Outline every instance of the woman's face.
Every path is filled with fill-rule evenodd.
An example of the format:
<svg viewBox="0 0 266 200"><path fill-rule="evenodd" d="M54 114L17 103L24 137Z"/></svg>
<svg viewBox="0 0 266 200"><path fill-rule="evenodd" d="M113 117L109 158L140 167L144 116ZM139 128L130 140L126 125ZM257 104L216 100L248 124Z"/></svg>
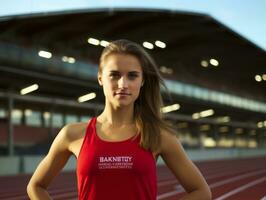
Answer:
<svg viewBox="0 0 266 200"><path fill-rule="evenodd" d="M141 65L139 61L135 56L128 54L111 54L105 58L102 64L102 74L98 74L98 78L99 84L103 86L104 94L107 100L116 107L126 106L132 104L138 98L141 86L142 86L143 74Z"/></svg>

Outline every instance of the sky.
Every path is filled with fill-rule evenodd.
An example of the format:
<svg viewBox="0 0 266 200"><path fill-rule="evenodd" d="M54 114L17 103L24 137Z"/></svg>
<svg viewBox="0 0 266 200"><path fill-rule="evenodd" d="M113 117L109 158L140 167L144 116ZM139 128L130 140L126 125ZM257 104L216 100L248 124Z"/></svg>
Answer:
<svg viewBox="0 0 266 200"><path fill-rule="evenodd" d="M239 34L255 44L266 52L266 0L55 0L8 0L0 6L0 20L5 18L7 16L21 14L27 14L58 11L73 10L96 8L119 8L123 7L128 8L147 8L166 9L178 11L183 11L200 13L209 15Z"/></svg>

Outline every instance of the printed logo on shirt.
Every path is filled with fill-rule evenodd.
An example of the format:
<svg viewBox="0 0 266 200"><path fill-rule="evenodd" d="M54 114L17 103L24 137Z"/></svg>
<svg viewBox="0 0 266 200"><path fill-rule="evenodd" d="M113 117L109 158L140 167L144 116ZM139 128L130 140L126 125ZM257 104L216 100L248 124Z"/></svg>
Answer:
<svg viewBox="0 0 266 200"><path fill-rule="evenodd" d="M133 165L132 156L102 156L98 158L100 159L99 160L98 165L99 169L131 169Z"/></svg>

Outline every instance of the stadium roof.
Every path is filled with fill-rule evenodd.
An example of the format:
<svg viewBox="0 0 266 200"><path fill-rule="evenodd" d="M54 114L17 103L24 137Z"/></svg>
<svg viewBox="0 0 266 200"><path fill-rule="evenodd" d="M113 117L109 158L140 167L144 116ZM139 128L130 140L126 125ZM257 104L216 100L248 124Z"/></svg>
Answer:
<svg viewBox="0 0 266 200"><path fill-rule="evenodd" d="M93 72L97 71L98 60L103 47L100 45L96 46L88 43L88 38L94 38L100 41L109 41L124 38L134 41L142 45L144 41L152 43L155 48L147 50L155 59L165 79L175 81L186 86L190 85L205 89L260 102L266 102L266 81L256 82L254 76L265 74L266 58L266 52L234 32L208 15L194 13L152 9L136 9L119 8L113 9L83 10L52 13L44 13L0 18L0 70L1 74L0 87L1 91L18 91L23 87L37 81L41 86L36 94L40 95L61 97L73 99L92 90L101 90L91 73L84 76L84 66L90 66ZM215 107L220 111L220 115L225 115L229 113L236 116L239 120L265 120L265 114L258 111L251 112L236 108L232 110L230 106L222 105L211 101L189 98L189 96L176 93L172 96L174 100L184 104L184 110L179 111L185 114L189 114L206 108ZM52 59L45 59L37 55L41 49L52 53ZM74 57L76 62L72 64L61 61L62 56ZM154 45L157 40L164 42L167 46L163 48ZM99 94L97 101L103 102L103 97ZM71 73L76 68L83 69L76 73Z"/></svg>

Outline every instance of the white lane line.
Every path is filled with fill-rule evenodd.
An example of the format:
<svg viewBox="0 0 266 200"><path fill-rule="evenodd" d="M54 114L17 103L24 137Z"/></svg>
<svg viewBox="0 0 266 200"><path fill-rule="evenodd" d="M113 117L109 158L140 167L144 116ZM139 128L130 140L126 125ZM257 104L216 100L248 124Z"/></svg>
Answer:
<svg viewBox="0 0 266 200"><path fill-rule="evenodd" d="M260 183L266 181L266 175L265 177L258 179L254 181L250 182L249 183L228 192L221 196L214 199L215 200L223 200L230 196L231 196L240 192L251 187Z"/></svg>
<svg viewBox="0 0 266 200"><path fill-rule="evenodd" d="M175 179L170 180L161 182L160 181L157 185L158 187L172 184L177 183L177 180Z"/></svg>
<svg viewBox="0 0 266 200"><path fill-rule="evenodd" d="M233 175L238 172L238 173L242 173L241 174L246 172L247 171L252 171L250 170L254 171L259 169L249 169L247 170L238 171L232 172L228 172L230 173L226 172L217 174L209 175L210 176L205 176L204 175L205 179L209 180L208 179L220 178L218 177ZM159 181L157 185L159 187L173 184L179 182L174 178L171 179L162 181Z"/></svg>
<svg viewBox="0 0 266 200"><path fill-rule="evenodd" d="M261 200L266 200L266 196L265 195L262 199L261 197Z"/></svg>
<svg viewBox="0 0 266 200"><path fill-rule="evenodd" d="M209 186L210 188L214 188L229 183L246 178L252 176L264 173L266 172L265 168L264 170L263 170L252 172L250 172L245 174L239 175L235 177L210 184ZM177 185L175 190L173 191L168 192L161 194L157 196L157 200L163 199L168 197L173 196L180 193L184 191L180 185Z"/></svg>

